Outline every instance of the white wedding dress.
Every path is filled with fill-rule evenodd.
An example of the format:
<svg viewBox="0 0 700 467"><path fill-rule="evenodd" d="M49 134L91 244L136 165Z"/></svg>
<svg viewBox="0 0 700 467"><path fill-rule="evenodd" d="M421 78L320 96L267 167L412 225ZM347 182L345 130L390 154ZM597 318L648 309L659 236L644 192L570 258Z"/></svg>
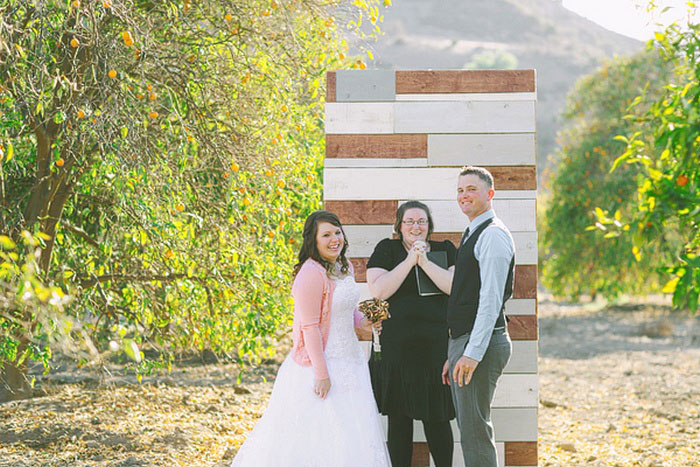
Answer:
<svg viewBox="0 0 700 467"><path fill-rule="evenodd" d="M325 399L321 399L313 392L314 374L312 366L300 366L289 355L280 367L266 411L251 432L234 459L231 467L390 467L390 461L384 440L383 432L371 386L367 360L354 331L353 314L359 300L359 290L351 275L337 280L332 301L329 335L324 353L331 383L331 387Z"/></svg>

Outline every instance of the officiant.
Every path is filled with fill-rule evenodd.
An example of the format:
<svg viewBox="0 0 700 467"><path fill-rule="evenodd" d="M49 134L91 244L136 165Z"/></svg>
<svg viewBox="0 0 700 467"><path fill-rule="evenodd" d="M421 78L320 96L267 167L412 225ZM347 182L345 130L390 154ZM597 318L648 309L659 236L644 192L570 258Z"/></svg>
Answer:
<svg viewBox="0 0 700 467"><path fill-rule="evenodd" d="M381 358L370 358L370 371L375 398L380 412L388 416L388 447L393 467L410 467L413 447L413 422L418 419L422 422L431 455L437 467L448 467L452 466L453 438L449 422L455 415L449 387L442 384L441 375L447 355L448 332L446 312L454 268L456 249L450 241L436 242L429 239L434 227L429 207L420 201L409 201L398 207L394 228L399 239L384 239L377 244L367 264L367 281L373 297L388 301L391 318L384 322L381 337Z"/></svg>

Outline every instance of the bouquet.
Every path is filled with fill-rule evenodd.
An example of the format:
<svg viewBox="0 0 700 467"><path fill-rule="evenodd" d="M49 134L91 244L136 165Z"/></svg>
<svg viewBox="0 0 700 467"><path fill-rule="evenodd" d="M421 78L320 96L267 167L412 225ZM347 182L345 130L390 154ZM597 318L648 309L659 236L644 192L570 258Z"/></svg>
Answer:
<svg viewBox="0 0 700 467"><path fill-rule="evenodd" d="M375 298L371 299L365 300L359 303L359 310L365 317L369 321L373 324L390 317L389 311L389 305L386 301ZM381 360L381 347L378 330L372 325L373 343L373 352L376 360Z"/></svg>

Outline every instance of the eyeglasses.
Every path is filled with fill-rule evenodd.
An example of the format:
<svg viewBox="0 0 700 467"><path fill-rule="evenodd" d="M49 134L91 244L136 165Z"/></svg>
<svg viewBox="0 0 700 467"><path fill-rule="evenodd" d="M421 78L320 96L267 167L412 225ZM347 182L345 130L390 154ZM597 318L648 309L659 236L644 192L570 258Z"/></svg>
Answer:
<svg viewBox="0 0 700 467"><path fill-rule="evenodd" d="M408 219L410 220L404 220L401 222L405 225L410 226L414 226L412 225L417 224L420 226L424 226L428 224L430 222L426 219L422 219L416 220Z"/></svg>

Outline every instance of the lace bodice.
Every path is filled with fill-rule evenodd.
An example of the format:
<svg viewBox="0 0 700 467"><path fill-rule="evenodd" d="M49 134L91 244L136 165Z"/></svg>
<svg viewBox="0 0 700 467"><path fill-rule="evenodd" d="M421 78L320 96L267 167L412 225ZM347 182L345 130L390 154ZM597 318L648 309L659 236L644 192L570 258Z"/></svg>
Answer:
<svg viewBox="0 0 700 467"><path fill-rule="evenodd" d="M341 279L335 279L335 288L333 293L331 311L328 340L324 352L326 358L362 358L362 351L355 333L354 326L354 311L358 304L360 293L359 289L352 276L347 276Z"/></svg>

